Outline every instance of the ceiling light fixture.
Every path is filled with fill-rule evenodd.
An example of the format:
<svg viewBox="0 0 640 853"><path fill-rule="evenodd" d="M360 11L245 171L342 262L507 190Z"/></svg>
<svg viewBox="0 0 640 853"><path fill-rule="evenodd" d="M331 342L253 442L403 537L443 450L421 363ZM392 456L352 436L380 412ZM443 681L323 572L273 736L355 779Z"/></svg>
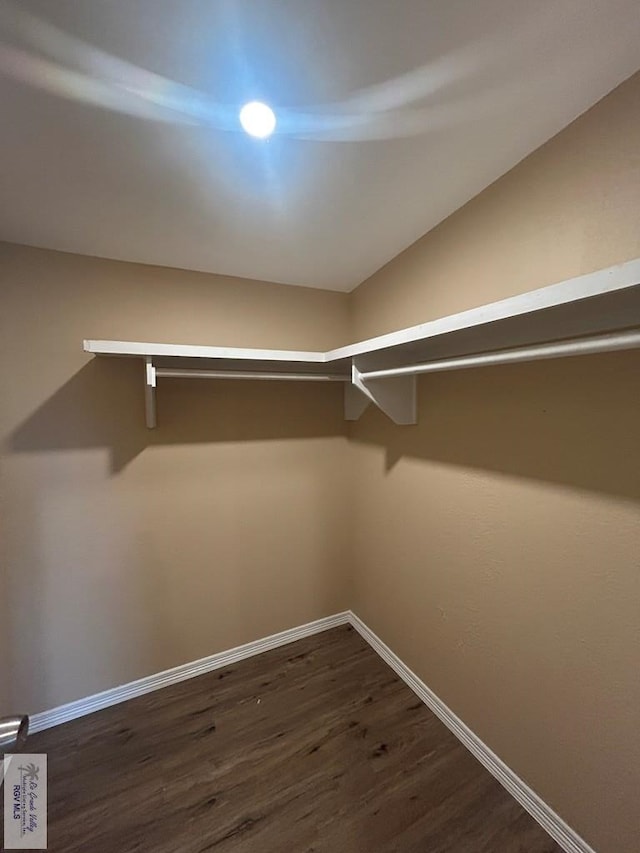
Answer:
<svg viewBox="0 0 640 853"><path fill-rule="evenodd" d="M276 118L272 109L267 105L261 102L253 101L244 105L240 111L239 116L240 122L244 130L251 136L262 139L269 137L274 131L276 124Z"/></svg>

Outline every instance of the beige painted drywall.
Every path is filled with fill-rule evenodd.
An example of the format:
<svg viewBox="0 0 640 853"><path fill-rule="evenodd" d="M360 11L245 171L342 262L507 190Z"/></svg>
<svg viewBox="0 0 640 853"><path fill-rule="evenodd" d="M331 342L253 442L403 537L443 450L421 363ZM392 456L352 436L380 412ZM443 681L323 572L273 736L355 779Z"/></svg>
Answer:
<svg viewBox="0 0 640 853"><path fill-rule="evenodd" d="M398 428L372 409L352 429L356 484L354 609L479 736L601 853L636 853L640 834L637 800L640 778L640 352L631 352L422 377L419 386L419 426ZM357 337L363 338L444 315L640 256L640 78L638 74L355 291L351 308Z"/></svg>
<svg viewBox="0 0 640 853"><path fill-rule="evenodd" d="M347 608L349 601L349 481L341 388L294 383L164 381L158 391L158 429L150 432L144 427L142 365L130 360L91 358L82 350L83 337L322 350L345 342L348 318L346 295L116 262L5 244L0 246L1 291L0 378L2 565L0 672L0 712L36 712Z"/></svg>

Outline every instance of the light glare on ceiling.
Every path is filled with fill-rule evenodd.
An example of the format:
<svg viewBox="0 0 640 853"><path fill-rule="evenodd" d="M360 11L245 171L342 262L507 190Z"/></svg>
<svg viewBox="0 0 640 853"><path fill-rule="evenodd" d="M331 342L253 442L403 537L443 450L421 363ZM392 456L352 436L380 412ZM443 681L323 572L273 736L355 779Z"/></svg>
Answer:
<svg viewBox="0 0 640 853"><path fill-rule="evenodd" d="M267 105L261 102L255 101L243 105L239 115L240 122L243 128L249 135L263 139L269 137L274 131L276 124L276 118L272 109Z"/></svg>

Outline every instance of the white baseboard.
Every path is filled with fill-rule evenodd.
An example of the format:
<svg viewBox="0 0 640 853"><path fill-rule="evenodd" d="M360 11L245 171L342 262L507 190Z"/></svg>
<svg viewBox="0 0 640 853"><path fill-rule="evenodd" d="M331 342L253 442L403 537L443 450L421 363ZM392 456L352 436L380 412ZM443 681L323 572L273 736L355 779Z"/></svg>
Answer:
<svg viewBox="0 0 640 853"><path fill-rule="evenodd" d="M94 712L159 689L206 673L326 630L348 623L350 616L350 611L340 613L320 619L192 662L184 664L46 711L30 716L29 732L35 733L76 719Z"/></svg>
<svg viewBox="0 0 640 853"><path fill-rule="evenodd" d="M326 617L214 655L161 672L30 717L30 732L38 732L159 689L206 673L326 630L349 623L427 706L480 762L567 853L596 853L593 849L575 832L464 723L436 696L360 618L349 610L332 616Z"/></svg>
<svg viewBox="0 0 640 853"><path fill-rule="evenodd" d="M593 849L573 830L462 721L437 697L359 617L350 611L349 622L379 655L479 761L506 789L520 804L548 833L566 853L596 853Z"/></svg>

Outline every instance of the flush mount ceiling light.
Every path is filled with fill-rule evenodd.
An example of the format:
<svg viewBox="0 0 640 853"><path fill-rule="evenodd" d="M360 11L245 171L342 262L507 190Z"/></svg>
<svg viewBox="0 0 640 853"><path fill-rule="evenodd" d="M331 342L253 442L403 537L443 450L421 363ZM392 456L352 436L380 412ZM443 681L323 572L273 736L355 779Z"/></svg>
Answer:
<svg viewBox="0 0 640 853"><path fill-rule="evenodd" d="M261 102L253 101L244 105L240 111L239 116L240 122L243 128L249 135L262 139L269 137L274 131L276 124L276 118L272 109L267 105Z"/></svg>

